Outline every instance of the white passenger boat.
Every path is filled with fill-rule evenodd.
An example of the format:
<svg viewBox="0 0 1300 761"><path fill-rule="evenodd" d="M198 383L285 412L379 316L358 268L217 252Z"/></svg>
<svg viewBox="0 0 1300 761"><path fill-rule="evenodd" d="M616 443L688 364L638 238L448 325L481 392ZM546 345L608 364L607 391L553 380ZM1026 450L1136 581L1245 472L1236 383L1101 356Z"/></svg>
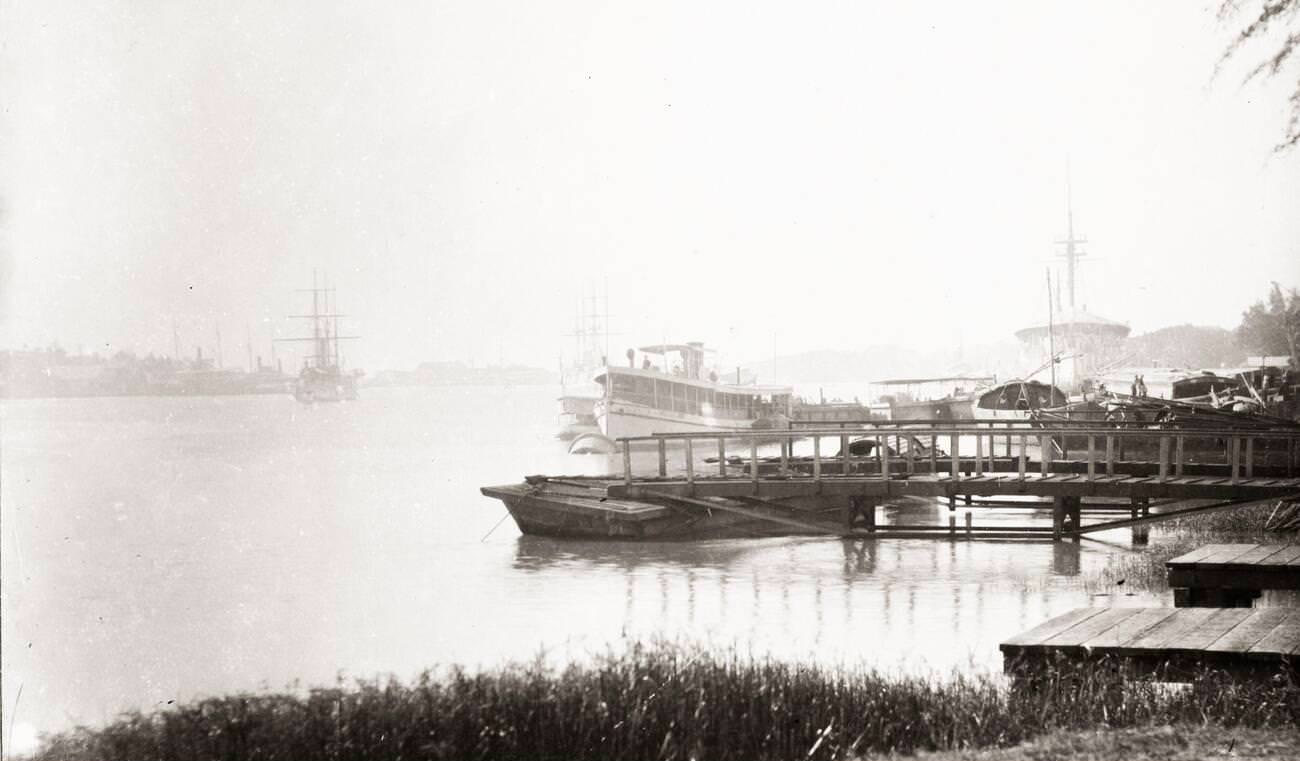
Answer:
<svg viewBox="0 0 1300 761"><path fill-rule="evenodd" d="M570 451L600 451L600 446L610 450L617 438L662 433L734 431L747 432L789 427L793 390L790 386L740 385L721 382L717 372L705 367L705 349L701 343L644 346L637 351L628 350L628 367L608 365L594 378L604 391L595 406L595 416L603 442L592 441L592 437L578 437Z"/></svg>

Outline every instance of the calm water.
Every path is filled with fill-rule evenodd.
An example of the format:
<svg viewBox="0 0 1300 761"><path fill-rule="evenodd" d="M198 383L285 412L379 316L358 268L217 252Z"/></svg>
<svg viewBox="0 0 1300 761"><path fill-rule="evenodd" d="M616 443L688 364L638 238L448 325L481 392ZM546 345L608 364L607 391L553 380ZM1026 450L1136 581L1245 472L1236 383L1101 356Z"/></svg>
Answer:
<svg viewBox="0 0 1300 761"><path fill-rule="evenodd" d="M1076 577L1129 545L1122 531L1082 544L771 539L669 544L556 541L520 536L500 504L477 493L480 485L519 481L525 473L602 473L615 464L602 457L569 456L554 438L554 388L369 388L358 403L304 407L285 397L149 398L13 401L0 404L4 715L17 737L110 719L119 712L202 695L390 673L406 679L436 664L487 665L544 654L556 660L585 657L630 638L657 634L830 663L872 664L890 670L998 669L997 641L1088 600ZM911 508L945 521L946 509L929 505Z"/></svg>

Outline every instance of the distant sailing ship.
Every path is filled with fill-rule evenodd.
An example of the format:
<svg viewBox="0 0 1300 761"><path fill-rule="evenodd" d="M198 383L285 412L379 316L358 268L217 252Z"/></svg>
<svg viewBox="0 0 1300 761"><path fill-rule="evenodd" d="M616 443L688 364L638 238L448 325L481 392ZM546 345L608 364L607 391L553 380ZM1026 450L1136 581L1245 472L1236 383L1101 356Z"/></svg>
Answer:
<svg viewBox="0 0 1300 761"><path fill-rule="evenodd" d="M355 339L359 336L340 336L338 329L338 318L346 316L335 312L334 307L335 288L318 286L314 273L312 288L299 291L312 293L312 313L305 315L290 315L294 318L312 320L312 337L276 339L282 341L312 341L313 353L304 358L304 365L293 387L293 396L301 403L334 402L358 399L357 384L363 374L361 370L344 371L339 341Z"/></svg>
<svg viewBox="0 0 1300 761"><path fill-rule="evenodd" d="M573 336L576 340L575 355L567 366L562 360L560 365L561 395L558 399L559 407L557 438L568 441L586 435L600 432L594 408L605 393L603 387L594 380L607 363L608 343L608 296L606 292L603 324L597 309L596 295L592 293L590 307L584 315L582 301L578 301L578 313Z"/></svg>

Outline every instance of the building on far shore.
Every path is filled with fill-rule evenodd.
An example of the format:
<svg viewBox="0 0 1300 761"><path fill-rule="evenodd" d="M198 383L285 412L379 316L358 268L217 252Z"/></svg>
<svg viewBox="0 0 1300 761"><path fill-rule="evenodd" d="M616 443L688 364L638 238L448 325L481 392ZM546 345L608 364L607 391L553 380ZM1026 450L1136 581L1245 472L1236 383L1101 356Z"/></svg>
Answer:
<svg viewBox="0 0 1300 761"><path fill-rule="evenodd" d="M1055 312L1048 321L1015 332L1021 343L1021 364L1029 370L1043 369L1034 373L1040 381L1052 379L1051 365L1053 351L1057 361L1053 381L1057 387L1069 393L1078 392L1086 381L1124 361L1123 347L1131 329L1125 324L1090 313L1084 308L1076 307L1075 273L1079 259L1087 254L1081 247L1088 242L1084 237L1076 237L1073 225L1072 196L1067 170L1067 237L1057 243L1065 248L1056 256L1065 259L1068 302L1062 306L1059 279L1054 297L1049 292L1049 299L1056 302Z"/></svg>
<svg viewBox="0 0 1300 761"><path fill-rule="evenodd" d="M1056 367L1056 385L1068 393L1077 391L1084 380L1098 376L1107 369L1124 360L1123 351L1124 342L1130 332L1129 326L1079 309L1067 308L1053 318L1051 331L1046 323L1021 329L1015 334L1021 342L1022 364L1034 368L1047 365L1051 350L1055 351L1059 361ZM1051 370L1045 370L1037 378L1045 380Z"/></svg>

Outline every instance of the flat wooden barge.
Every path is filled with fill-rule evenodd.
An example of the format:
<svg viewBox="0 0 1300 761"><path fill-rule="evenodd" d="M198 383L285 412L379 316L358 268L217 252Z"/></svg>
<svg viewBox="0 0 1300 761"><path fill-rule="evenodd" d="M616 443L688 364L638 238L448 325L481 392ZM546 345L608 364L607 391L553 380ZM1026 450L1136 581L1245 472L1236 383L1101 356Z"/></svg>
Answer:
<svg viewBox="0 0 1300 761"><path fill-rule="evenodd" d="M1300 608L1107 608L1089 607L1072 610L1043 623L1000 644L1006 673L1034 679L1050 669L1077 663L1113 661L1134 676L1151 675L1165 681L1186 681L1209 667L1248 677L1270 677L1282 673L1294 675L1300 664Z"/></svg>
<svg viewBox="0 0 1300 761"><path fill-rule="evenodd" d="M1175 605L1181 607L1250 607L1263 590L1300 590L1300 545L1222 544L1209 544L1166 562L1169 584L1174 593Z"/></svg>

